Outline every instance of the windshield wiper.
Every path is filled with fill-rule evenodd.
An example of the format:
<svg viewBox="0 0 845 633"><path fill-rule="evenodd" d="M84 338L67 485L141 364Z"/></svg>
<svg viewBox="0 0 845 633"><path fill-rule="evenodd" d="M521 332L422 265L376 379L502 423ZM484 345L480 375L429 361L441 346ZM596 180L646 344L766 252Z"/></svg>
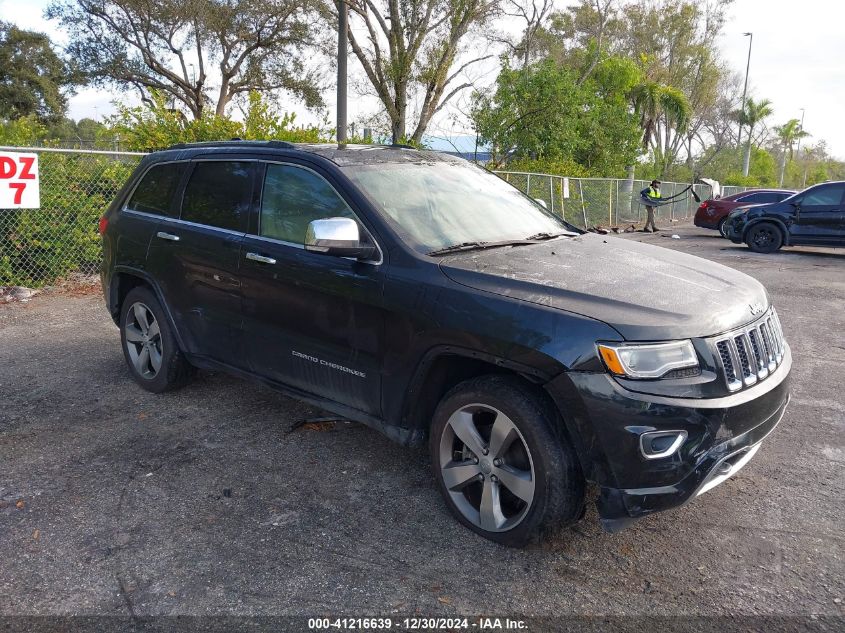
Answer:
<svg viewBox="0 0 845 633"><path fill-rule="evenodd" d="M463 251L486 249L507 246L513 246L531 244L536 243L536 240L528 239L518 239L516 240L509 240L493 242L475 241L469 242L465 242L437 249L428 253L431 256Z"/></svg>
<svg viewBox="0 0 845 633"><path fill-rule="evenodd" d="M542 241L552 239L563 236L571 236L575 234L569 232L553 233L545 232L541 232L531 236L524 238L529 241Z"/></svg>

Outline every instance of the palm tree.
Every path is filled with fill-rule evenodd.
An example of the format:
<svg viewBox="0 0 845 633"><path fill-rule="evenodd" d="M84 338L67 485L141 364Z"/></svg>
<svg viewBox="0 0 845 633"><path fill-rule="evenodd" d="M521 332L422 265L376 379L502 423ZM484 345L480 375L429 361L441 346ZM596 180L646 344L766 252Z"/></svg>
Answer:
<svg viewBox="0 0 845 633"><path fill-rule="evenodd" d="M785 172L785 168L787 163L787 152L790 163L793 158L793 146L797 140L809 136L801 127L801 123L797 118L793 118L780 126L776 126L774 129L782 146L782 152L780 169L779 186L783 186Z"/></svg>
<svg viewBox="0 0 845 633"><path fill-rule="evenodd" d="M675 87L652 81L643 81L633 88L631 96L635 112L640 116L640 126L643 132L642 142L644 151L648 149L656 131L657 123L660 117L664 117L667 124L676 128L681 131L685 129L691 116L691 106L684 93Z"/></svg>
<svg viewBox="0 0 845 633"><path fill-rule="evenodd" d="M752 141L752 137L755 126L773 113L771 103L768 99L764 99L758 102L749 97L746 102L744 109L738 112L738 119L741 126L748 126L748 139L746 143L745 153L743 165L743 176L748 176L750 165L750 160Z"/></svg>

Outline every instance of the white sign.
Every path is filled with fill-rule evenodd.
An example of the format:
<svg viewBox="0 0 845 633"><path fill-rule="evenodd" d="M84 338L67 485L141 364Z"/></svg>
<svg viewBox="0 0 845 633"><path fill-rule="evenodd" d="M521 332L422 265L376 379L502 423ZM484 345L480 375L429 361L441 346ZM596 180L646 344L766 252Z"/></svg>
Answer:
<svg viewBox="0 0 845 633"><path fill-rule="evenodd" d="M568 177L564 177L563 180L563 198L568 199L570 198L569 179Z"/></svg>
<svg viewBox="0 0 845 633"><path fill-rule="evenodd" d="M0 209L40 208L40 193L38 163L38 155L34 153L18 153L0 152Z"/></svg>

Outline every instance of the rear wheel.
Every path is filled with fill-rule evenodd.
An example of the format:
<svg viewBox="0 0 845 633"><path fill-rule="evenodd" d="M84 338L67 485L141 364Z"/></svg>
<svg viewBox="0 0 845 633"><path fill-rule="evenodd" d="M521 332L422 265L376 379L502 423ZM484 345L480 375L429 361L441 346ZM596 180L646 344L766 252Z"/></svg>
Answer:
<svg viewBox="0 0 845 633"><path fill-rule="evenodd" d="M440 491L450 510L461 523L488 539L510 546L522 546L537 539L544 531L576 521L581 517L584 504L584 483L574 450L559 431L556 411L538 396L530 386L510 377L486 376L462 382L445 397L436 410L431 433L430 448L435 475Z"/></svg>
<svg viewBox="0 0 845 633"><path fill-rule="evenodd" d="M180 387L188 383L195 371L179 348L161 305L153 292L142 285L131 290L124 301L121 310L120 326L122 347L127 364L135 381L145 389L157 393Z"/></svg>
<svg viewBox="0 0 845 633"><path fill-rule="evenodd" d="M776 251L782 246L783 240L783 235L781 231L775 224L768 222L762 222L751 227L748 232L745 240L747 245L752 251L760 253L770 253Z"/></svg>

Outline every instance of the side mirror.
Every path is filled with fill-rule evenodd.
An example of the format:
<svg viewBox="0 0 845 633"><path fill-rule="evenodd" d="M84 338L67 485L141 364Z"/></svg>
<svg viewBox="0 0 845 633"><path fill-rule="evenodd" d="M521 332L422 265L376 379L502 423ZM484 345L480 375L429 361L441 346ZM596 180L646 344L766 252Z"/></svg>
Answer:
<svg viewBox="0 0 845 633"><path fill-rule="evenodd" d="M367 259L373 257L376 252L375 247L361 243L360 229L357 222L350 218L336 217L332 218L314 220L309 223L306 231L304 247L306 251L341 257L351 257L361 259Z"/></svg>
<svg viewBox="0 0 845 633"><path fill-rule="evenodd" d="M545 200L538 198L533 199L545 209L548 209L547 202L546 204Z"/></svg>

